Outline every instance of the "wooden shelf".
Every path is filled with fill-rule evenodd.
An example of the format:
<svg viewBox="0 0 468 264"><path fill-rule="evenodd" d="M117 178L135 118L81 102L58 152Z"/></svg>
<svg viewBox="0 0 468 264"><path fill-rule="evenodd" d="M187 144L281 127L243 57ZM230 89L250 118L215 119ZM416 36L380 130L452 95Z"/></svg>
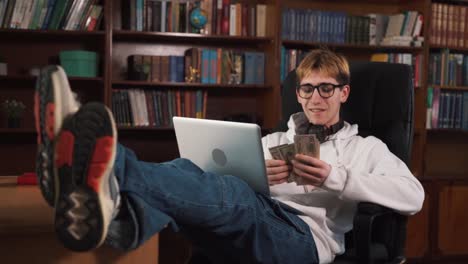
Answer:
<svg viewBox="0 0 468 264"><path fill-rule="evenodd" d="M468 91L468 86L448 86L432 85L427 85L430 87L437 89L453 90L457 90Z"/></svg>
<svg viewBox="0 0 468 264"><path fill-rule="evenodd" d="M12 39L32 39L37 40L42 38L48 41L51 39L68 40L73 40L87 38L85 39L96 38L104 38L106 32L102 31L77 31L55 30L40 30L18 29L0 29L0 34L2 41L7 41L11 38Z"/></svg>
<svg viewBox="0 0 468 264"><path fill-rule="evenodd" d="M26 128L0 128L0 134L32 134L36 134L36 132L34 129Z"/></svg>
<svg viewBox="0 0 468 264"><path fill-rule="evenodd" d="M343 50L356 50L374 52L380 51L403 52L417 53L423 51L423 47L416 47L394 46L379 46L360 44L344 44L330 43L314 42L310 42L290 40L283 40L282 43L285 47L290 48L316 48L322 46L326 46L332 49Z"/></svg>
<svg viewBox="0 0 468 264"><path fill-rule="evenodd" d="M440 173L428 173L422 177L422 180L433 180L452 181L459 181L468 182L468 174L458 174L448 173L444 174Z"/></svg>
<svg viewBox="0 0 468 264"><path fill-rule="evenodd" d="M468 134L468 130L457 129L453 128L439 128L435 129L427 129L428 134L438 134L447 133L464 134Z"/></svg>
<svg viewBox="0 0 468 264"><path fill-rule="evenodd" d="M206 35L190 33L161 32L138 32L126 30L115 30L112 35L114 40L121 41L140 42L151 41L155 41L167 43L186 43L192 45L215 44L232 45L245 44L243 45L262 44L268 44L274 41L272 37L245 37L237 36L215 35Z"/></svg>
<svg viewBox="0 0 468 264"><path fill-rule="evenodd" d="M260 90L271 89L272 87L268 85L264 85L242 84L238 85L220 84L214 84L192 83L188 83L166 82L158 82L160 83L141 81L115 81L112 83L113 87L118 87L119 89L128 88L124 86L132 86L130 88L136 88L134 87L143 88L165 87L172 88L201 88L212 89L216 88L229 89L258 89Z"/></svg>
<svg viewBox="0 0 468 264"><path fill-rule="evenodd" d="M0 81L11 81L9 80L16 81L24 80L27 81L35 81L37 77L38 76L22 75L0 75ZM97 81L102 82L104 78L100 77L76 77L70 76L72 77L66 77L71 81Z"/></svg>
<svg viewBox="0 0 468 264"><path fill-rule="evenodd" d="M453 47L445 45L444 46L440 45L436 45L430 44L430 49L431 51L434 50L449 49L450 51L467 52L468 52L468 47Z"/></svg>
<svg viewBox="0 0 468 264"><path fill-rule="evenodd" d="M0 77L0 81L35 81L37 77L36 76L24 75L1 75Z"/></svg>
<svg viewBox="0 0 468 264"><path fill-rule="evenodd" d="M0 83L4 87L9 87L9 86L17 88L31 89L35 89L35 83L37 78L36 76L22 75L8 75L6 76L0 76ZM79 85L75 86L72 84L90 84L95 83L99 84L104 82L104 79L101 77L92 77L94 78L86 77L68 77L68 79L74 89L91 88L96 87L92 85L88 86Z"/></svg>

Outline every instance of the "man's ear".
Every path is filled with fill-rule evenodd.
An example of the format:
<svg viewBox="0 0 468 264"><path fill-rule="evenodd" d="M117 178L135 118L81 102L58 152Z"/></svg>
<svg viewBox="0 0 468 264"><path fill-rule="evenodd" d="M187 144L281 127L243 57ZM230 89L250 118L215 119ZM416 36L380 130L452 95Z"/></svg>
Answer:
<svg viewBox="0 0 468 264"><path fill-rule="evenodd" d="M345 85L341 90L340 94L341 98L340 96L340 102L342 103L346 102L349 96L350 90L350 85Z"/></svg>
<svg viewBox="0 0 468 264"><path fill-rule="evenodd" d="M300 99L301 101L301 99L297 90L296 88L295 90L297 101L300 105L301 103Z"/></svg>

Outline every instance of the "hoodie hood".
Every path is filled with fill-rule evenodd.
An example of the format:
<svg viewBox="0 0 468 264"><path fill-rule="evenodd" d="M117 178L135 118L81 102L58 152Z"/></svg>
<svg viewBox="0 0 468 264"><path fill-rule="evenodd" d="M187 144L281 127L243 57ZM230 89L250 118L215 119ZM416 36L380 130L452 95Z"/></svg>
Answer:
<svg viewBox="0 0 468 264"><path fill-rule="evenodd" d="M289 142L294 142L294 135L299 134L304 134L309 125L309 121L306 116L304 112L297 112L299 113L292 114L289 119L287 125L289 130L286 132L286 136ZM325 140L347 139L358 134L358 124L351 125L345 121L343 128L336 133L328 136Z"/></svg>

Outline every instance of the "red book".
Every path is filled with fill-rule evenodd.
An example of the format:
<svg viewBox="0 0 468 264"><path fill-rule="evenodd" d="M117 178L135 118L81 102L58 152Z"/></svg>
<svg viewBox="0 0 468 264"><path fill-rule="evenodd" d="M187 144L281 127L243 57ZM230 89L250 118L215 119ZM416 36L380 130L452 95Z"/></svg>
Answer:
<svg viewBox="0 0 468 264"><path fill-rule="evenodd" d="M248 11L249 6L245 3L241 5L241 36L248 36L248 22L249 18Z"/></svg>
<svg viewBox="0 0 468 264"><path fill-rule="evenodd" d="M221 31L222 26L223 16L223 0L215 0L216 2L216 32L214 32L218 35L221 35L222 33L222 29Z"/></svg>
<svg viewBox="0 0 468 264"><path fill-rule="evenodd" d="M229 35L229 29L230 11L230 0L223 0L222 7L222 20L221 31L222 35Z"/></svg>

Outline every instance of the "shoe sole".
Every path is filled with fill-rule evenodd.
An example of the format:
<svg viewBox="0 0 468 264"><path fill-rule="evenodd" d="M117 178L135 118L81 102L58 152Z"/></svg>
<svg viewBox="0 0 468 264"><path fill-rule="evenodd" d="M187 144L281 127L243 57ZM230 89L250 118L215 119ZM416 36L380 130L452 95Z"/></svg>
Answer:
<svg viewBox="0 0 468 264"><path fill-rule="evenodd" d="M54 155L54 144L55 136L60 128L60 124L63 118L61 109L62 109L60 93L56 90L60 88L56 84L59 78L52 75L59 70L56 66L49 66L42 70L36 85L35 98L35 108L34 110L37 135L37 144L38 146L36 158L36 172L38 179L38 183L44 198L50 206L54 206L56 198L55 181L55 174L53 165Z"/></svg>
<svg viewBox="0 0 468 264"><path fill-rule="evenodd" d="M99 247L104 242L112 215L111 210L103 207L110 203L105 201L105 185L109 183L109 175L112 169L116 153L116 128L112 115L108 109L97 103L90 103L81 108L73 117L66 118L63 124L62 129L57 139L55 154L55 165L57 169L58 197L55 213L55 229L59 239L68 248L75 251L85 251Z"/></svg>

